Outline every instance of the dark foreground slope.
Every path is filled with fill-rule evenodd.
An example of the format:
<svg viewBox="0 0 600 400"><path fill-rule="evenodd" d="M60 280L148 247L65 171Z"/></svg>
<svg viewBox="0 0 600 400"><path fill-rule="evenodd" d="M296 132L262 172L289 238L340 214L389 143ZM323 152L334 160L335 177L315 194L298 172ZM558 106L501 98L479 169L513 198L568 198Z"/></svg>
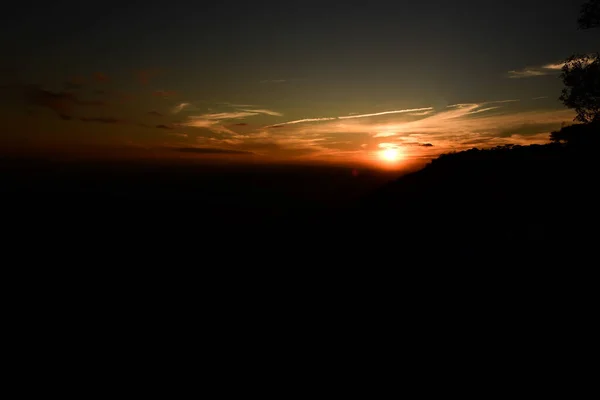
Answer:
<svg viewBox="0 0 600 400"><path fill-rule="evenodd" d="M158 260L158 254L202 264L274 262L286 265L301 260L315 265L361 263L365 265L387 265L389 259L401 259L403 263L426 262L432 257L466 256L475 253L500 254L522 247L558 247L568 242L582 243L597 238L598 182L598 163L593 147L554 145L515 147L509 146L487 150L474 150L441 156L423 169L396 180L388 174L360 170L357 175L347 168L280 166L256 166L252 167L62 163L26 160L4 160L2 164L2 193L3 231L8 248L23 248L22 255L50 255L70 256L88 262L110 255L116 263L125 252L137 258Z"/></svg>
<svg viewBox="0 0 600 400"><path fill-rule="evenodd" d="M231 255L231 248L249 247L259 252L276 252L279 245L304 247L304 241L321 242L313 238L331 228L333 220L358 199L397 177L396 173L327 166L277 165L226 165L161 162L109 162L57 161L37 159L2 159L0 163L0 192L5 233L19 242L40 246L51 242L72 243L75 250L80 246L98 246L108 253L125 242L130 247L143 248L145 252L166 249L189 254L222 248Z"/></svg>
<svg viewBox="0 0 600 400"><path fill-rule="evenodd" d="M526 146L506 146L485 150L474 149L463 152L443 155L422 170L399 179L365 198L360 207L363 218L384 222L398 231L405 230L404 238L418 237L423 241L485 245L498 250L520 244L560 246L569 241L583 241L597 238L599 163L593 147L550 144Z"/></svg>

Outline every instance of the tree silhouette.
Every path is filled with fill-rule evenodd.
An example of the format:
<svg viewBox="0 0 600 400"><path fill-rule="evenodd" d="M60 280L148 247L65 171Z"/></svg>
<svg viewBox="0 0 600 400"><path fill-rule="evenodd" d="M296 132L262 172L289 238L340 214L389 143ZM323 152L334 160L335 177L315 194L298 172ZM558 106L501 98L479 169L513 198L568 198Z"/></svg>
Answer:
<svg viewBox="0 0 600 400"><path fill-rule="evenodd" d="M571 125L563 126L560 130L551 132L550 137L551 142L558 143L569 143L569 144L583 147L588 145L592 145L596 146L600 137L598 134L598 126L594 124L575 124Z"/></svg>
<svg viewBox="0 0 600 400"><path fill-rule="evenodd" d="M583 123L596 123L600 122L600 55L597 53L592 55L575 55L566 60L566 62L562 69L561 77L565 86L560 97L560 99L566 107L574 109L577 114L575 121Z"/></svg>
<svg viewBox="0 0 600 400"><path fill-rule="evenodd" d="M574 109L577 113L575 121L587 124L593 123L596 124L600 122L600 56L597 52L596 54L580 55L574 55L567 59L562 69L561 78L565 86L559 99L561 100L566 107ZM578 22L580 29L587 29L600 27L600 0L588 0L581 8L580 16Z"/></svg>
<svg viewBox="0 0 600 400"><path fill-rule="evenodd" d="M582 6L580 16L578 22L580 29L588 29L593 28L600 27L600 0L590 0Z"/></svg>

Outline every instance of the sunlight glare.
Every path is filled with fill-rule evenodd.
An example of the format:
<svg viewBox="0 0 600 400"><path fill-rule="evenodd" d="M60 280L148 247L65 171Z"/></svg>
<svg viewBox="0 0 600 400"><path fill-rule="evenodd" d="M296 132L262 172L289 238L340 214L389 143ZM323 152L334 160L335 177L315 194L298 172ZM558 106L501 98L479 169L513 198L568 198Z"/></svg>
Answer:
<svg viewBox="0 0 600 400"><path fill-rule="evenodd" d="M382 150L380 153L381 158L385 161L392 162L398 161L399 160L401 155L400 154L399 150L394 148L387 148L389 149Z"/></svg>

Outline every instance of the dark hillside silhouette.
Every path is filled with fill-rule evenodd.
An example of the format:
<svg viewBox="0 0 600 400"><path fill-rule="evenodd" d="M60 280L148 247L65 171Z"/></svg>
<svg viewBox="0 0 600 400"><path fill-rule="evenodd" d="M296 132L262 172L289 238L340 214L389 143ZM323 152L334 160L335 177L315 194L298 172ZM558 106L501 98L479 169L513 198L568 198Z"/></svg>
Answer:
<svg viewBox="0 0 600 400"><path fill-rule="evenodd" d="M596 147L558 144L519 146L503 146L485 150L474 149L462 152L442 155L422 170L399 179L367 197L361 205L362 215L370 215L375 220L382 220L407 232L405 236L416 235L433 242L454 241L466 243L486 243L494 246L533 242L547 244L553 240L560 241L598 237L594 232L598 222L598 206L600 199L597 188L600 168Z"/></svg>

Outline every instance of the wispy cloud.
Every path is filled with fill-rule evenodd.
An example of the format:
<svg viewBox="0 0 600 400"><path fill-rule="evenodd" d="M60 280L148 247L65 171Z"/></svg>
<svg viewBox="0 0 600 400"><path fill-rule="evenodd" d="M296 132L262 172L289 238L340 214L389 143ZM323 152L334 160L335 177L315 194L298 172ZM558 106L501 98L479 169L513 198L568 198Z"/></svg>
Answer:
<svg viewBox="0 0 600 400"><path fill-rule="evenodd" d="M417 112L430 111L434 109L431 107L425 107L427 108L422 108L408 109L388 111L381 112L375 113L363 114L343 116L337 117L339 119L349 119L362 118L379 116L391 114L408 113Z"/></svg>
<svg viewBox="0 0 600 400"><path fill-rule="evenodd" d="M379 143L386 143L403 148L403 153L410 158L431 157L444 152L475 147L489 147L501 144L530 144L547 142L549 132L560 127L561 123L572 120L572 110L546 110L528 111L518 110L518 99L510 99L473 103L464 103L452 105L442 110L425 109L416 113L428 112L416 117L415 112L391 113L385 111L366 114L355 114L363 118L308 118L269 125L253 134L242 137L238 136L234 141L222 142L232 146L242 147L263 142L274 143L284 147L294 146L306 149L310 157L328 157L342 154L346 157L364 157L380 148ZM256 134L266 135L259 140Z"/></svg>
<svg viewBox="0 0 600 400"><path fill-rule="evenodd" d="M472 103L455 104L439 111L429 107L355 114L356 118L323 117L298 119L251 130L243 134L233 132L221 124L226 119L244 119L249 111L238 111L204 114L188 121L187 126L204 127L219 135L197 137L198 143L204 146L254 152L258 155L273 155L285 157L296 157L350 159L364 159L370 157L385 146L401 148L406 157L416 159L433 156L448 151L510 143L522 144L541 143L547 140L549 131L559 127L562 122L573 118L568 111L540 111L524 112L514 108L520 100L511 99ZM490 112L503 109L501 113ZM233 128L238 124L228 125Z"/></svg>
<svg viewBox="0 0 600 400"><path fill-rule="evenodd" d="M420 112L428 113L434 110L432 107L428 107L424 108L420 108L386 111L374 113L362 114L354 114L345 116L331 117L307 118L296 120L289 121L267 126L266 128L278 128L286 125L290 125L307 123L328 121L337 120L341 120L363 118L374 117L393 114L398 114ZM416 114L419 115L427 115L425 114Z"/></svg>
<svg viewBox="0 0 600 400"><path fill-rule="evenodd" d="M513 79L517 79L535 77L542 76L551 75L559 73L565 64L565 61L550 63L541 66L533 67L528 67L518 70L512 70L508 72L508 77Z"/></svg>
<svg viewBox="0 0 600 400"><path fill-rule="evenodd" d="M257 115L257 113L245 111L237 111L233 112L226 112L218 113L204 114L197 116L190 116L189 118L193 120L215 120L219 121L220 120L241 119L252 116Z"/></svg>
<svg viewBox="0 0 600 400"><path fill-rule="evenodd" d="M409 113L409 115L414 116L423 116L428 115L434 112L434 110L427 110L429 111L417 112L413 113Z"/></svg>
<svg viewBox="0 0 600 400"><path fill-rule="evenodd" d="M527 67L523 69L517 70L513 70L508 72L508 77L515 79L535 77L539 76L554 75L560 73L562 69L567 63L566 61L560 61L556 62L550 63L540 66L536 67ZM587 62L590 63L595 60L595 56L593 54L586 56L588 57Z"/></svg>
<svg viewBox="0 0 600 400"><path fill-rule="evenodd" d="M284 83L287 81L284 79L272 79L270 80L263 80L259 82L265 84L271 83L272 84L277 84Z"/></svg>
<svg viewBox="0 0 600 400"><path fill-rule="evenodd" d="M563 62L558 62L560 63L553 63L545 65L542 68L544 69L556 71L560 71L564 66L567 63Z"/></svg>
<svg viewBox="0 0 600 400"><path fill-rule="evenodd" d="M245 109L241 111L244 111L249 112L257 114L263 114L273 116L280 116L284 115L278 112L266 109Z"/></svg>
<svg viewBox="0 0 600 400"><path fill-rule="evenodd" d="M489 101L481 103L481 105L494 104L501 104L518 102L521 100L519 99L506 99L508 100L503 100Z"/></svg>
<svg viewBox="0 0 600 400"><path fill-rule="evenodd" d="M493 110L500 108L500 106L495 106L493 107L489 107L485 108L477 109L473 111L471 111L467 114L476 114L478 113L485 112Z"/></svg>
<svg viewBox="0 0 600 400"><path fill-rule="evenodd" d="M205 128L217 133L221 133L236 134L222 124L228 121L244 119L251 117L262 115L273 116L282 116L282 114L278 112L266 109L245 109L215 113L210 113L192 116L189 116L181 125L190 127Z"/></svg>
<svg viewBox="0 0 600 400"><path fill-rule="evenodd" d="M191 106L191 104L186 102L181 102L172 108L171 112L174 114L176 114Z"/></svg>
<svg viewBox="0 0 600 400"><path fill-rule="evenodd" d="M508 77L514 79L528 78L533 77L549 75L556 73L554 70L548 70L532 68L526 68L521 70L513 70L508 72Z"/></svg>
<svg viewBox="0 0 600 400"><path fill-rule="evenodd" d="M302 123L317 122L333 120L337 119L333 117L328 117L330 118L308 118L279 123L274 125L270 125L265 128L277 128L282 127L286 125L300 124Z"/></svg>

